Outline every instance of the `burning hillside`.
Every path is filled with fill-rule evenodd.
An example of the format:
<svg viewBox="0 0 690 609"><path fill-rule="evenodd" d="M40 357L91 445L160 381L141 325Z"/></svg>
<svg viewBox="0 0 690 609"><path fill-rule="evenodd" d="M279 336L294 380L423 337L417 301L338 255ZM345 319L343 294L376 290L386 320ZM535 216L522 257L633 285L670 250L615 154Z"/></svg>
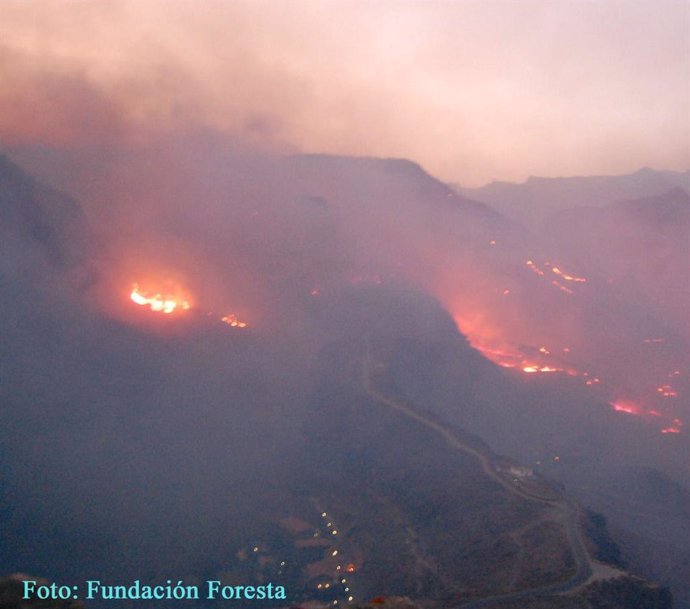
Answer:
<svg viewBox="0 0 690 609"><path fill-rule="evenodd" d="M175 227L174 248L164 246L172 237L155 224L144 227L151 232L137 242L162 243L165 250L192 252L194 265L182 257L177 261L194 280L197 295L212 285L222 298L193 298L184 290L164 288L141 280L130 296L139 307L169 317L203 317L219 320L233 330L255 325L256 311L277 328L293 324L293 312L302 318L319 298L342 285L404 284L438 297L475 348L495 364L530 378L562 376L576 378L603 403L614 403L622 394L635 403L640 416L664 430L687 417L688 374L682 363L688 346L671 334L676 320L646 292L632 299L630 281L613 274L607 264L563 250L511 223L484 206L461 198L412 163L394 160L356 159L315 155L294 157L244 167L229 179L225 167L210 171L206 182L195 183L188 200L160 213L159 226ZM244 308L226 299L241 275L241 286L252 285L252 305ZM202 222L195 201L221 198L222 203L210 205ZM673 379L667 376L674 369L683 372ZM648 302L653 315L641 314ZM247 321L247 309L255 314Z"/></svg>
<svg viewBox="0 0 690 609"><path fill-rule="evenodd" d="M485 339L481 335L469 332L468 337L471 345L489 360L501 367L529 376L536 376L542 374L556 375L561 374L580 379L583 385L593 390L598 398L610 403L615 411L646 418L650 423L659 422L662 433L680 433L683 425L681 417L682 401L677 403L682 394L670 380L680 380L681 374L679 369L669 373L661 384L654 386L654 374L645 375L643 387L635 393L620 376L625 374L625 370L608 369L613 373L609 376L585 365L588 359L587 352L565 346L558 348L511 343L508 339ZM614 396L621 394L637 395L634 399L620 400ZM463 323L459 321L459 328L463 330Z"/></svg>
<svg viewBox="0 0 690 609"><path fill-rule="evenodd" d="M181 314L193 309L190 296L180 289L168 292L150 291L143 291L136 282L132 287L130 294L131 302L141 307L147 308L150 312L165 315ZM224 315L217 315L210 311L201 311L198 307L194 307L196 315L217 320L232 328L243 329L248 327L248 323L242 320L234 313L228 313Z"/></svg>

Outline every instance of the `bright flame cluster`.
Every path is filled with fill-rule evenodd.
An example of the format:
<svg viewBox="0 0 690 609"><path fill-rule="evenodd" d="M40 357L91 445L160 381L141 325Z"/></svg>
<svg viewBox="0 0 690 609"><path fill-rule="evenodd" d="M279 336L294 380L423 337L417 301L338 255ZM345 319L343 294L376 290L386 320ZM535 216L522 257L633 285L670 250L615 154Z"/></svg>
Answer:
<svg viewBox="0 0 690 609"><path fill-rule="evenodd" d="M130 295L130 299L139 306L148 306L152 312L161 312L165 314L170 314L179 308L183 310L188 310L191 306L187 300L170 295L163 295L160 293L151 294L142 292L137 284L133 285Z"/></svg>
<svg viewBox="0 0 690 609"><path fill-rule="evenodd" d="M522 371L526 373L547 372L562 372L563 370L562 368L558 368L547 366L528 365L522 368Z"/></svg>
<svg viewBox="0 0 690 609"><path fill-rule="evenodd" d="M500 366L506 368L517 369L527 374L542 373L554 373L561 372L573 376L588 376L588 373L582 373L570 366L563 365L561 366L535 361L537 357L527 357L518 350L505 345L503 349L492 349L474 336L470 341L473 347L480 351L487 359ZM545 347L540 347L538 351L544 356L552 353ZM593 382L599 382L598 378L593 380Z"/></svg>
<svg viewBox="0 0 690 609"><path fill-rule="evenodd" d="M156 292L143 292L140 288L138 284L134 284L130 293L130 297L131 301L138 305L148 307L151 311L169 315L177 311L185 311L191 308L190 302L184 297ZM222 322L233 328L247 328L249 324L239 319L234 313L229 313L218 319ZM209 311L208 316L215 317L215 314Z"/></svg>

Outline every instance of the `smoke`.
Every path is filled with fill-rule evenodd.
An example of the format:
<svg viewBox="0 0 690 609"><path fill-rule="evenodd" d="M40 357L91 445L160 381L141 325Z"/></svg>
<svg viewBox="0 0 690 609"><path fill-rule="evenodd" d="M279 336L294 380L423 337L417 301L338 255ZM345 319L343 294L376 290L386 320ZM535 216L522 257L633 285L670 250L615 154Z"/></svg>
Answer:
<svg viewBox="0 0 690 609"><path fill-rule="evenodd" d="M399 279L433 291L460 318L484 325L484 334L503 334L488 317L525 329L518 338L521 343L552 326L557 314L537 297L539 320L532 295L521 300L516 268L536 252L514 234L489 223L481 230L462 230L463 215L446 226L430 203L426 211L405 188L417 188L415 179L387 180L339 165L327 178L308 175L313 168L279 160L287 153L330 152L414 158L436 175L469 180L586 170L584 163L594 163L596 172L653 163L676 166L686 161L688 123L680 108L689 88L682 62L667 60L683 56L682 6L670 3L665 14L639 2L621 14L607 7L556 8L540 4L486 8L467 4L430 10L414 5L400 7L302 2L261 7L249 2L197 4L121 1L103 7L85 3L62 5L3 4L0 103L0 141L11 156L47 181L77 197L104 245L97 259L101 281L93 296L107 310L117 294L144 275L186 285L213 309L238 307L248 315L273 305L256 319L275 319L284 308L300 310L300 292L323 288L331 278ZM449 195L438 183L424 197L441 199ZM660 105L658 90L678 92ZM485 246L500 236L495 256ZM511 298L494 299L493 290L511 293ZM369 191L351 181L371 180ZM280 300L293 292L288 306ZM487 252L474 254L479 243Z"/></svg>
<svg viewBox="0 0 690 609"><path fill-rule="evenodd" d="M530 174L555 175L628 172L644 165L686 169L689 125L685 111L690 90L687 65L687 4L639 2L624 6L567 3L403 5L297 2L258 6L250 2L176 3L119 1L105 7L88 4L3 3L1 24L4 47L3 119L0 138L6 142L95 139L121 134L124 122L126 137L146 141L152 132L181 132L191 124L238 136L256 146L271 149L290 147L306 152L414 158L444 180L475 184L494 178L521 179Z"/></svg>

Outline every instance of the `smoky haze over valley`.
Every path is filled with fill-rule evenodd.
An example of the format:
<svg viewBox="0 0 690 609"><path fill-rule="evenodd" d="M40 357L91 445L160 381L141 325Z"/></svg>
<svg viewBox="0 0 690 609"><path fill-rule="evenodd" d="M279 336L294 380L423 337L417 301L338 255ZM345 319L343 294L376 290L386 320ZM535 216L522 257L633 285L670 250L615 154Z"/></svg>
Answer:
<svg viewBox="0 0 690 609"><path fill-rule="evenodd" d="M690 151L690 7L682 2L578 3L175 2L51 3L9 1L0 12L0 576L19 573L64 583L222 579L235 583L285 583L291 605L354 606L402 595L426 607L619 608L690 606ZM0 580L3 598L11 599L17 578Z"/></svg>
<svg viewBox="0 0 690 609"><path fill-rule="evenodd" d="M115 142L141 142L158 135L201 127L232 134L264 150L412 158L442 180L475 187L493 180L524 181L529 175L556 176L631 173L643 166L687 171L690 133L687 117L690 43L687 32L690 9L685 1L645 1L585 3L574 1L402 2L232 1L191 2L115 1L103 6L85 2L70 3L10 0L2 3L0 27L4 87L0 93L0 134L6 145L112 146Z"/></svg>

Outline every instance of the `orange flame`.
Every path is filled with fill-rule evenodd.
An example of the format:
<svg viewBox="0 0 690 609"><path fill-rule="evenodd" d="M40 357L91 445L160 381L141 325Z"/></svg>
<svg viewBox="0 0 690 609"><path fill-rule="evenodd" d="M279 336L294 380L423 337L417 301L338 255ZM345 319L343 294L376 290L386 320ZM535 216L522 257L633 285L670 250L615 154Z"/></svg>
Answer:
<svg viewBox="0 0 690 609"><path fill-rule="evenodd" d="M142 306L148 306L151 311L164 313L169 315L179 309L188 310L191 306L187 299L168 294L164 295L160 293L147 293L140 290L138 284L134 284L130 294L130 299L136 304Z"/></svg>

